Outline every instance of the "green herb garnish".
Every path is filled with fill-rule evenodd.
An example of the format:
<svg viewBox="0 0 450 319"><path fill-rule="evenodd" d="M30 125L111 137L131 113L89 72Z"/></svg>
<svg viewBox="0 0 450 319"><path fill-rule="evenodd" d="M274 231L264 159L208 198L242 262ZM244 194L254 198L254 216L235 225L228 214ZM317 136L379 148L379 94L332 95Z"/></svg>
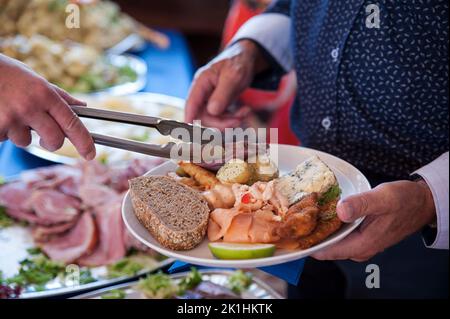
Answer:
<svg viewBox="0 0 450 319"><path fill-rule="evenodd" d="M332 201L338 199L340 196L342 191L338 185L333 185L319 198L318 203L321 206L327 204Z"/></svg>
<svg viewBox="0 0 450 319"><path fill-rule="evenodd" d="M198 270L194 267L191 267L191 272L185 277L180 281L178 294L181 295L185 293L186 291L194 288L202 282L202 277Z"/></svg>
<svg viewBox="0 0 450 319"><path fill-rule="evenodd" d="M79 282L81 285L91 283L97 281L97 279L93 277L91 271L88 269L83 269L80 271L80 275Z"/></svg>
<svg viewBox="0 0 450 319"><path fill-rule="evenodd" d="M134 276L139 272L143 270L149 270L154 269L157 262L153 257L143 254L139 254L131 255L113 264L108 266L108 278L114 278L126 276Z"/></svg>
<svg viewBox="0 0 450 319"><path fill-rule="evenodd" d="M6 181L4 177L2 176L0 176L0 185L2 185L6 183Z"/></svg>
<svg viewBox="0 0 450 319"><path fill-rule="evenodd" d="M236 270L230 277L228 283L228 287L234 292L238 294L240 294L244 291L248 289L252 282L253 277L251 273L246 273L241 270Z"/></svg>
<svg viewBox="0 0 450 319"><path fill-rule="evenodd" d="M42 253L41 249L37 247L32 247L27 249L28 254L33 255L37 255Z"/></svg>
<svg viewBox="0 0 450 319"><path fill-rule="evenodd" d="M145 278L140 280L137 287L140 291L144 293L147 297L157 299L167 299L172 297L177 294L178 290L178 286L174 283L170 276L161 272L157 272L159 273L149 275Z"/></svg>
<svg viewBox="0 0 450 319"><path fill-rule="evenodd" d="M126 295L124 291L119 289L114 289L102 295L101 296L102 299L124 299Z"/></svg>
<svg viewBox="0 0 450 319"><path fill-rule="evenodd" d="M11 217L7 215L6 210L6 208L2 206L0 206L0 228L6 228L11 226L15 224L15 222Z"/></svg>
<svg viewBox="0 0 450 319"><path fill-rule="evenodd" d="M65 270L65 265L58 262L52 261L42 254L37 254L23 260L20 263L19 273L12 277L7 279L6 282L10 284L14 283L22 286L29 285L34 286L35 289L45 286L46 283L52 280Z"/></svg>

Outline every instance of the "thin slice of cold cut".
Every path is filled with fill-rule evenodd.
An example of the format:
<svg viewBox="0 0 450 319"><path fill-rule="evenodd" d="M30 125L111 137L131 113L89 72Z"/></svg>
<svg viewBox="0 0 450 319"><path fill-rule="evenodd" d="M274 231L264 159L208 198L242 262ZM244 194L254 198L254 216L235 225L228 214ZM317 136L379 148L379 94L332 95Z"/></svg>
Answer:
<svg viewBox="0 0 450 319"><path fill-rule="evenodd" d="M13 182L4 185L0 187L0 206L3 206L9 209L27 211L31 210L28 204L28 200L30 196L31 191L27 184L22 182Z"/></svg>
<svg viewBox="0 0 450 319"><path fill-rule="evenodd" d="M41 245L42 250L50 259L62 262L67 264L73 262L82 256L91 252L97 242L97 232L95 222L90 212L86 212L82 214L77 223L69 232L62 236L56 238L45 244Z"/></svg>
<svg viewBox="0 0 450 319"><path fill-rule="evenodd" d="M32 208L38 217L46 220L50 223L54 224L72 221L78 216L80 208L80 201L74 197L66 195L56 190L38 190L33 193L30 199L30 203Z"/></svg>
<svg viewBox="0 0 450 319"><path fill-rule="evenodd" d="M80 186L79 191L79 196L85 206L91 207L95 208L107 202L111 202L119 196L115 191L108 187L104 185L90 183L88 184L84 184Z"/></svg>
<svg viewBox="0 0 450 319"><path fill-rule="evenodd" d="M117 198L115 202L106 204L97 208L95 212L96 221L99 231L99 243L98 245L91 255L85 256L77 261L79 264L85 266L96 266L110 264L122 259L126 254L126 250L124 238L124 225L121 216L121 198Z"/></svg>
<svg viewBox="0 0 450 319"><path fill-rule="evenodd" d="M41 224L46 221L44 221L37 216L32 212L24 210L11 208L7 208L6 211L7 215L16 220L24 222L31 224Z"/></svg>
<svg viewBox="0 0 450 319"><path fill-rule="evenodd" d="M45 242L49 240L55 236L60 235L68 231L76 225L77 220L72 221L60 224L48 226L37 226L32 229L32 233L33 239L39 242Z"/></svg>

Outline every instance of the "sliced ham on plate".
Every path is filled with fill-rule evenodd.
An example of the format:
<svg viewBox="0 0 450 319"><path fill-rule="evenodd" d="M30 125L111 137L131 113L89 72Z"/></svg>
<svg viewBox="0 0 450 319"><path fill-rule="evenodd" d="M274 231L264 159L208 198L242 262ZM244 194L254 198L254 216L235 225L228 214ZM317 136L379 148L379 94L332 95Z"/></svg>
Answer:
<svg viewBox="0 0 450 319"><path fill-rule="evenodd" d="M28 202L29 197L31 191L27 184L22 182L13 182L4 185L0 187L0 205L5 207L9 209L18 210L29 211L30 209Z"/></svg>
<svg viewBox="0 0 450 319"><path fill-rule="evenodd" d="M38 217L47 221L47 224L55 224L67 222L74 220L79 215L80 209L80 201L74 197L66 195L56 190L38 190L34 191L30 199L30 203L32 208Z"/></svg>
<svg viewBox="0 0 450 319"><path fill-rule="evenodd" d="M124 231L124 238L125 246L127 251L132 249L143 252L146 252L147 254L156 256L158 253L154 251L150 248L141 242L128 231L125 226Z"/></svg>
<svg viewBox="0 0 450 319"><path fill-rule="evenodd" d="M53 260L65 263L72 263L83 255L88 254L93 250L97 242L97 232L95 222L92 216L89 212L85 212L81 216L75 226L69 232L62 236L56 238L40 246L43 252Z"/></svg>
<svg viewBox="0 0 450 319"><path fill-rule="evenodd" d="M128 190L129 186L129 180L139 176L144 175L148 171L154 167L164 162L161 158L149 158L145 160L139 160L135 159L128 164L126 168L114 169L110 169L110 179L109 186L115 190L119 193L121 193Z"/></svg>
<svg viewBox="0 0 450 319"><path fill-rule="evenodd" d="M46 221L41 219L32 212L24 210L11 208L7 208L6 213L12 218L19 221L28 223L33 224L39 224L46 223Z"/></svg>
<svg viewBox="0 0 450 319"><path fill-rule="evenodd" d="M37 226L32 229L32 235L34 240L40 242L45 242L49 240L55 236L60 235L68 231L76 225L77 221L76 218L75 220L60 224L48 226Z"/></svg>
<svg viewBox="0 0 450 319"><path fill-rule="evenodd" d="M99 243L95 250L89 255L85 256L78 260L78 264L85 266L95 266L111 264L123 258L126 254L126 250L124 238L124 234L125 228L121 216L121 198L119 197L114 201L116 202L106 204L97 208L95 212L95 216L99 232Z"/></svg>
<svg viewBox="0 0 450 319"><path fill-rule="evenodd" d="M81 184L108 184L110 180L110 170L107 166L100 163L96 161L92 161L88 162L81 163L81 169L82 173Z"/></svg>
<svg viewBox="0 0 450 319"><path fill-rule="evenodd" d="M94 208L107 202L110 202L118 197L118 194L113 190L105 185L101 185L92 183L85 183L80 186L79 191L79 196L82 201L84 206L92 207Z"/></svg>
<svg viewBox="0 0 450 319"><path fill-rule="evenodd" d="M71 177L67 177L59 183L58 188L61 192L67 195L74 197L79 197L80 180L79 178Z"/></svg>
<svg viewBox="0 0 450 319"><path fill-rule="evenodd" d="M35 189L54 189L58 187L64 180L70 179L78 182L81 178L81 173L79 169L71 166L56 165L27 171L26 171L21 174L21 180L27 184L30 188Z"/></svg>

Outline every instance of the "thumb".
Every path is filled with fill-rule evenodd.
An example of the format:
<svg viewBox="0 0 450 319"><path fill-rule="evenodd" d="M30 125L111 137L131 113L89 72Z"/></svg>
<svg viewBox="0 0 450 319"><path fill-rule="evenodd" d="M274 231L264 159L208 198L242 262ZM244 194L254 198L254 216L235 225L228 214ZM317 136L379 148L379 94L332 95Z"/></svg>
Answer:
<svg viewBox="0 0 450 319"><path fill-rule="evenodd" d="M378 188L373 189L373 190L359 194L350 196L338 202L336 209L338 216L342 221L347 223L352 222L361 217L369 215L379 215L385 213L386 209L383 190Z"/></svg>

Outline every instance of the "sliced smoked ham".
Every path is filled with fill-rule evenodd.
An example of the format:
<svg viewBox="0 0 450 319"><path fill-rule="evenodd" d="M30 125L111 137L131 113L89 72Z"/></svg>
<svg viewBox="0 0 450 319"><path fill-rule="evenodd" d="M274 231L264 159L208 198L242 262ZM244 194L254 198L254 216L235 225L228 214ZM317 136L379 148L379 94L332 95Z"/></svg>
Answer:
<svg viewBox="0 0 450 319"><path fill-rule="evenodd" d="M121 197L117 196L113 202L97 207L95 214L96 221L99 231L99 242L93 253L77 260L79 264L85 266L95 266L111 264L123 258L126 254L125 237L124 233L125 229L121 216Z"/></svg>
<svg viewBox="0 0 450 319"><path fill-rule="evenodd" d="M34 191L30 199L30 204L36 215L40 218L48 222L48 224L55 224L73 221L78 216L80 209L80 201L74 197L66 195L56 190L37 190L39 191Z"/></svg>
<svg viewBox="0 0 450 319"><path fill-rule="evenodd" d="M0 206L4 206L8 215L17 220L29 223L34 240L52 260L57 260L68 263L79 260L86 265L96 266L109 264L119 260L124 257L128 249L133 248L147 252L151 250L142 244L126 231L121 216L121 203L124 191L128 190L128 179L140 176L161 162L160 158L147 161L132 161L124 168L111 168L94 161L81 163L74 166L57 165L26 171L21 174L20 181L8 183L0 187Z"/></svg>
<svg viewBox="0 0 450 319"><path fill-rule="evenodd" d="M79 181L81 177L81 173L79 169L75 167L69 166L57 165L53 165L55 166L50 166L32 170L23 172L21 175L21 180L25 183L32 189L56 189L64 181L68 179L75 181Z"/></svg>
<svg viewBox="0 0 450 319"><path fill-rule="evenodd" d="M13 182L0 186L0 206L3 206L9 209L28 211L31 209L28 204L28 200L30 196L31 191L27 184L22 182Z"/></svg>
<svg viewBox="0 0 450 319"><path fill-rule="evenodd" d="M115 199L118 195L114 190L106 186L92 183L85 183L80 186L79 191L79 196L85 206L94 208L99 206L107 202L110 202Z"/></svg>
<svg viewBox="0 0 450 319"><path fill-rule="evenodd" d="M32 233L33 239L39 242L44 242L49 240L55 236L60 235L68 231L76 225L77 220L75 218L75 220L68 222L60 224L48 226L37 226L32 229Z"/></svg>
<svg viewBox="0 0 450 319"><path fill-rule="evenodd" d="M33 212L24 210L11 208L7 208L6 213L12 218L19 221L24 222L31 224L35 224L37 225L41 224L45 224L48 222L45 220L43 220L34 214Z"/></svg>
<svg viewBox="0 0 450 319"><path fill-rule="evenodd" d="M65 194L70 196L79 198L80 179L78 178L71 177L67 177L59 183L58 188L61 192Z"/></svg>
<svg viewBox="0 0 450 319"><path fill-rule="evenodd" d="M64 235L53 239L49 242L41 245L41 249L47 256L53 260L65 263L71 263L78 259L82 256L91 253L97 242L97 232L95 222L92 216L89 212L85 212L81 216L75 226L68 232Z"/></svg>

